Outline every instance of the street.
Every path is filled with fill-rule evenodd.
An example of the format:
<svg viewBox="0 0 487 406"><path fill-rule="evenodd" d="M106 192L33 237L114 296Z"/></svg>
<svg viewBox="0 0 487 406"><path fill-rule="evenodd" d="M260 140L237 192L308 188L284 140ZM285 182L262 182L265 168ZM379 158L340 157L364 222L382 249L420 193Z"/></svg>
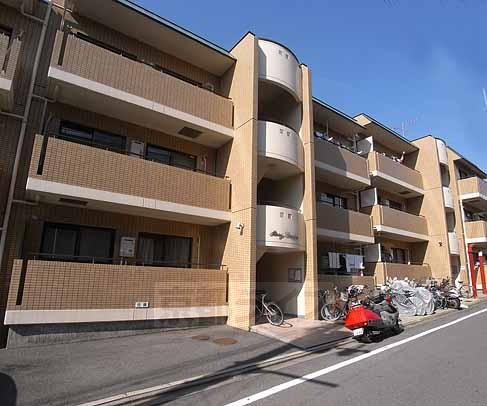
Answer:
<svg viewBox="0 0 487 406"><path fill-rule="evenodd" d="M183 405L217 405L240 406L250 404L270 406L275 405L426 405L484 405L487 394L487 369L484 364L487 345L485 338L487 331L487 304L468 311L456 313L410 328L399 336L389 338L379 343L368 345L353 343L313 357L305 362L297 362L276 368L251 374L184 394L179 393L160 400L160 404ZM429 331L464 317L469 318L435 331ZM352 361L357 357L372 353L378 351L378 353L357 362ZM337 365L345 361L355 362L332 371ZM407 341L391 349L384 349L385 345ZM308 375L322 375L312 379L301 378Z"/></svg>

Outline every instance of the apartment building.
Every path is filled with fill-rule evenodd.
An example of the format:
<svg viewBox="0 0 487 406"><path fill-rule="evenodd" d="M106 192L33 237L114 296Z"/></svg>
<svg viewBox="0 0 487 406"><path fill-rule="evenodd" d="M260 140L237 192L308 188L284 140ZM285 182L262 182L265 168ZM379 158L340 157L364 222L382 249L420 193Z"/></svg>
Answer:
<svg viewBox="0 0 487 406"><path fill-rule="evenodd" d="M142 329L220 323L247 329L256 323L255 291L266 290L288 315L318 319L318 288L363 283L373 285L391 277L462 277L466 282L487 240L484 212L487 208L483 172L432 135L411 142L366 114L351 117L313 96L310 69L285 45L247 33L228 51L126 0L108 0L101 5L93 0L72 1L0 0L0 211L2 220L0 305L4 336L10 346L49 342L99 334L127 334Z"/></svg>

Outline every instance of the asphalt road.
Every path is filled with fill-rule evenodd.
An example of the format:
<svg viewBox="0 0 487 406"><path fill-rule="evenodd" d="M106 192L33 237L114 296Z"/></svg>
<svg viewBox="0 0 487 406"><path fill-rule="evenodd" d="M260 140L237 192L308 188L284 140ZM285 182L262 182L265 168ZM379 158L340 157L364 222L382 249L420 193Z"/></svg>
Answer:
<svg viewBox="0 0 487 406"><path fill-rule="evenodd" d="M195 388L156 400L158 404L183 405L221 405L242 406L247 404L268 406L275 405L311 405L410 406L487 405L487 311L436 331L431 330L487 308L487 303L468 310L455 313L409 328L398 336L386 338L381 342L367 345L350 343L300 362L293 362L270 369L241 376L211 386ZM317 376L310 380L295 380L312 373ZM392 343L394 348L388 348Z"/></svg>

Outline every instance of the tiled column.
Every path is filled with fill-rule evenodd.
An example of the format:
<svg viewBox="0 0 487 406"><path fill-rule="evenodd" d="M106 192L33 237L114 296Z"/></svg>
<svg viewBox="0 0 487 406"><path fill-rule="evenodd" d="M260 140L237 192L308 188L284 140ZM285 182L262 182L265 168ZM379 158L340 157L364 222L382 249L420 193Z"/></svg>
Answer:
<svg viewBox="0 0 487 406"><path fill-rule="evenodd" d="M313 123L313 114L311 88L311 75L307 66L301 64L303 93L303 118L301 132L301 137L303 142L305 163L303 213L305 222L306 234L306 258L304 286L305 306L305 317L308 319L318 319L318 285L317 262L316 208L315 183L315 165L314 146Z"/></svg>

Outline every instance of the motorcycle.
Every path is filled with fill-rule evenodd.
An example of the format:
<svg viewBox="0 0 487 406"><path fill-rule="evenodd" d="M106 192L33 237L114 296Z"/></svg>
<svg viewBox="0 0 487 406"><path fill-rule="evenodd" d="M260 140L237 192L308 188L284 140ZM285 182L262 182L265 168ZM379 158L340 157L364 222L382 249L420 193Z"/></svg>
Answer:
<svg viewBox="0 0 487 406"><path fill-rule="evenodd" d="M353 306L350 310L345 319L345 327L351 330L353 334L353 338L361 342L370 343L375 335L379 335L389 330L394 334L399 334L402 330L399 323L399 313L396 307L392 303L391 295L380 294L379 296L364 300L359 304Z"/></svg>
<svg viewBox="0 0 487 406"><path fill-rule="evenodd" d="M446 307L459 310L461 307L461 296L459 292L456 288L452 288L448 290L443 292L444 295L446 300Z"/></svg>

